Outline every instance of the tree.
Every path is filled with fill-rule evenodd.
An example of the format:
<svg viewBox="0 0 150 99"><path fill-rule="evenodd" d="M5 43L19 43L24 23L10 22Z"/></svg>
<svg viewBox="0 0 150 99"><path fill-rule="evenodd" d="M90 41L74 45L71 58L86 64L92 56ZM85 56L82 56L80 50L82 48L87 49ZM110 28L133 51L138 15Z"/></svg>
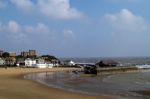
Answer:
<svg viewBox="0 0 150 99"><path fill-rule="evenodd" d="M36 59L38 57L35 55L31 55L33 56L28 55L26 58Z"/></svg>
<svg viewBox="0 0 150 99"><path fill-rule="evenodd" d="M21 55L17 55L16 58L16 59L21 58L25 58Z"/></svg>
<svg viewBox="0 0 150 99"><path fill-rule="evenodd" d="M50 61L55 59L56 60L58 59L54 56L48 55L43 55L40 57L47 59L45 60L50 60Z"/></svg>
<svg viewBox="0 0 150 99"><path fill-rule="evenodd" d="M2 57L6 58L10 56L11 55L7 52L4 52L2 55Z"/></svg>
<svg viewBox="0 0 150 99"><path fill-rule="evenodd" d="M59 60L54 56L48 55L43 55L40 57L46 61L44 62L53 63L55 66L56 62L57 64Z"/></svg>

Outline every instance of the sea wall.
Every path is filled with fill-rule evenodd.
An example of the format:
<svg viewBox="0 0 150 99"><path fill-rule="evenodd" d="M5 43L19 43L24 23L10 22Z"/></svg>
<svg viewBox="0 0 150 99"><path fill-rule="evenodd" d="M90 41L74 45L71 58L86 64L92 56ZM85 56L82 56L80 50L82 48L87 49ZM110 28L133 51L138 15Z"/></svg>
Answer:
<svg viewBox="0 0 150 99"><path fill-rule="evenodd" d="M135 72L137 72L141 70L139 69L138 68L134 66L130 66L130 67L125 66L123 67L116 67L102 68L97 68L97 75L111 74L122 73Z"/></svg>

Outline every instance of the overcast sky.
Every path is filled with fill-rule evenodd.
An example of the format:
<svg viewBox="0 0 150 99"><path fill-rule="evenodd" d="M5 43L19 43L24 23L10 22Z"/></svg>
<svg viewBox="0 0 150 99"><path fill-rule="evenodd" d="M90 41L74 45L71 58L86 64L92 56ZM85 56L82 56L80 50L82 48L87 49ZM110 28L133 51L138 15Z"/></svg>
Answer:
<svg viewBox="0 0 150 99"><path fill-rule="evenodd" d="M150 8L150 0L0 0L0 49L8 51L17 51L18 53L21 51L31 49L36 49L38 53L43 54L49 54L54 55L58 57L104 57L137 56L150 56L150 14L149 10Z"/></svg>

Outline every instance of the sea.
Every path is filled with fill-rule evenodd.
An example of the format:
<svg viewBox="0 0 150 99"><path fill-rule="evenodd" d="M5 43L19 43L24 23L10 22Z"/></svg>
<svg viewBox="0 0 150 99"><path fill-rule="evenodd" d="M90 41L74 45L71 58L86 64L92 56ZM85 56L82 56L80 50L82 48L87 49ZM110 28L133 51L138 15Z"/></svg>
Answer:
<svg viewBox="0 0 150 99"><path fill-rule="evenodd" d="M68 91L86 94L90 95L94 95L98 96L101 95L108 96L112 96L116 99L150 99L150 95L146 95L138 94L137 91L139 91L150 90L150 69L145 69L147 70L141 70L140 72L128 73L124 73L108 75L94 76L86 76L81 72L75 73L77 72L52 72L36 73L25 75L24 78L27 79L33 80L46 85L50 87L52 87ZM132 57L132 60L124 58L127 60L122 61L122 63L125 62L132 64L148 64L148 63L150 60L150 58L142 58L141 63L139 58L133 59ZM85 61L84 59L84 62L89 62L93 61L93 59L90 61ZM83 62L83 60L78 61L81 62ZM99 60L98 58L96 61ZM119 59L122 60L124 59Z"/></svg>
<svg viewBox="0 0 150 99"><path fill-rule="evenodd" d="M118 63L123 65L124 66L137 65L150 64L150 57L86 57L78 58L74 57L72 58L60 58L59 57L60 61L71 60L75 62L76 63L96 63L102 60L112 60L118 62Z"/></svg>

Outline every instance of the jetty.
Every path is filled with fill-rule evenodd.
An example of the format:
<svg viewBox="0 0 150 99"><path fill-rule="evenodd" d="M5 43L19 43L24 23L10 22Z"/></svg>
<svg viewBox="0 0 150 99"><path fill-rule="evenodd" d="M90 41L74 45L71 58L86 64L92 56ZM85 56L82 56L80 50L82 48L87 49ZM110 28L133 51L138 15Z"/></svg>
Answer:
<svg viewBox="0 0 150 99"><path fill-rule="evenodd" d="M84 69L84 73L87 74L92 74L99 75L110 74L123 73L133 72L137 72L141 70L140 69L134 66L126 66L120 67L122 66L118 67L105 67L103 68L99 67L95 68L97 67L90 67L92 68L87 67L89 68L85 67Z"/></svg>
<svg viewBox="0 0 150 99"><path fill-rule="evenodd" d="M125 66L123 67L116 67L102 68L97 68L97 73L98 75L107 74L111 74L122 73L135 72L139 71L141 70L134 66Z"/></svg>

